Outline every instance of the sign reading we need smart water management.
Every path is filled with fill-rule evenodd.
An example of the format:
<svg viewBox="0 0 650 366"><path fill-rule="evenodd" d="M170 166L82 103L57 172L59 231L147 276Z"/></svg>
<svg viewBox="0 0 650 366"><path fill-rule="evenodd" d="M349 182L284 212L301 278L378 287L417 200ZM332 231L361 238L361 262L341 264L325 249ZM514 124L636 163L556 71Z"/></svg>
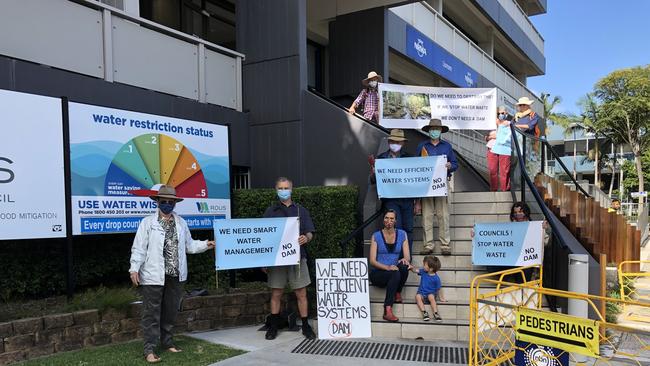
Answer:
<svg viewBox="0 0 650 366"><path fill-rule="evenodd" d="M445 155L440 156L417 157L390 159L377 159L375 162L375 172L378 194L379 198L410 198L444 196L448 194L447 187L447 171L446 167L447 159Z"/></svg>
<svg viewBox="0 0 650 366"><path fill-rule="evenodd" d="M66 237L66 219L62 112L60 99L10 91L0 90L0 134L2 142L0 149L0 240Z"/></svg>
<svg viewBox="0 0 650 366"><path fill-rule="evenodd" d="M164 184L175 187L177 195L185 199L176 205L175 212L184 217L191 229L212 229L214 219L230 218L230 201L228 131L226 126L76 103L69 103L73 234L86 234L135 232L142 218L156 212L156 203L147 196Z"/></svg>
<svg viewBox="0 0 650 366"><path fill-rule="evenodd" d="M543 221L529 221L527 222L492 223L477 224L474 227L474 233L472 253L472 263L476 265L497 266L525 266L542 264L543 258Z"/></svg>
<svg viewBox="0 0 650 366"><path fill-rule="evenodd" d="M318 314L318 331L320 339L355 338L371 338L371 317L369 299L368 264L366 258L348 258L344 259L316 259L316 286L318 302L317 310Z"/></svg>
<svg viewBox="0 0 650 366"><path fill-rule="evenodd" d="M267 218L218 220L214 221L214 232L216 244L216 270L296 265L300 262L300 246L298 241L300 223L298 217Z"/></svg>

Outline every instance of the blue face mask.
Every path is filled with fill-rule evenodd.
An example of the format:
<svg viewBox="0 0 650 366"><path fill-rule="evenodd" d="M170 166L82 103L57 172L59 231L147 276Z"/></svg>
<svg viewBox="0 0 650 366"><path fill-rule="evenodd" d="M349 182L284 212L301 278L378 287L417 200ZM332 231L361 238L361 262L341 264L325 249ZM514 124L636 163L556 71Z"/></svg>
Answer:
<svg viewBox="0 0 650 366"><path fill-rule="evenodd" d="M498 117L499 120L504 120L506 119L506 115L504 114L499 114Z"/></svg>
<svg viewBox="0 0 650 366"><path fill-rule="evenodd" d="M436 129L437 130L431 130L429 131L429 135L431 138L432 139L439 139L441 135L441 131Z"/></svg>
<svg viewBox="0 0 650 366"><path fill-rule="evenodd" d="M277 192L278 198L282 201L286 201L291 198L291 195L292 191L287 189L278 189Z"/></svg>
<svg viewBox="0 0 650 366"><path fill-rule="evenodd" d="M159 203L158 206L162 213L166 214L170 214L173 210L175 207L175 203L171 203L166 202L162 203Z"/></svg>

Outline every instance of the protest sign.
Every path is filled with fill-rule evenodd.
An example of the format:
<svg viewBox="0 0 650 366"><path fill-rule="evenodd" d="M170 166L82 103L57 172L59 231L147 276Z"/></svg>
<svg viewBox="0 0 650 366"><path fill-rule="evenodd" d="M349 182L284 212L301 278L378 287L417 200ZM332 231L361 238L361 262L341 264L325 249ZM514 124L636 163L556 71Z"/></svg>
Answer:
<svg viewBox="0 0 650 366"><path fill-rule="evenodd" d="M318 300L317 310L318 314L318 335L320 339L356 338L366 338L371 337L371 316L369 300L368 264L366 258L347 258L343 259L316 259L316 285Z"/></svg>
<svg viewBox="0 0 650 366"><path fill-rule="evenodd" d="M472 263L476 265L499 266L524 266L541 264L543 259L543 234L542 221L530 221L526 222L492 223L475 224L472 253Z"/></svg>
<svg viewBox="0 0 650 366"><path fill-rule="evenodd" d="M379 124L386 128L419 129L428 124L431 118L438 118L451 129L463 129L492 130L496 128L496 99L497 93L495 88L446 88L402 85L379 83Z"/></svg>
<svg viewBox="0 0 650 366"><path fill-rule="evenodd" d="M375 172L377 185L377 189L379 198L410 198L444 196L448 195L447 186L447 170L446 166L447 160L446 156L440 156L416 157L392 159L378 159L375 163Z"/></svg>
<svg viewBox="0 0 650 366"><path fill-rule="evenodd" d="M214 225L214 232L216 244L216 270L294 265L300 263L300 247L298 242L299 232L299 217L283 217L281 218L239 219L223 220L215 220Z"/></svg>

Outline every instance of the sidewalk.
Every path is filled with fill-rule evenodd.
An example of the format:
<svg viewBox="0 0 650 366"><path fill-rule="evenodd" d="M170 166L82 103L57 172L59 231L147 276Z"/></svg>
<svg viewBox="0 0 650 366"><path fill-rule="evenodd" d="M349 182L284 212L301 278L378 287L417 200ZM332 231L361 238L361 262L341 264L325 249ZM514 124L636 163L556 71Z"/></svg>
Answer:
<svg viewBox="0 0 650 366"><path fill-rule="evenodd" d="M241 366L266 364L264 365L299 366L341 366L345 365L364 366L393 366L397 363L408 365L430 365L430 362L419 362L370 358L330 356L296 353L291 352L305 339L300 332L281 331L276 339L272 341L264 340L264 333L256 330L261 326L255 326L207 332L187 334L188 336L239 349L248 351L248 353L219 362L214 365L223 366L234 365ZM467 342L432 342L409 340L399 340L375 338L371 339L358 339L337 341L343 343L359 341L375 343L445 347L467 347ZM458 365L458 363L435 363L439 365Z"/></svg>

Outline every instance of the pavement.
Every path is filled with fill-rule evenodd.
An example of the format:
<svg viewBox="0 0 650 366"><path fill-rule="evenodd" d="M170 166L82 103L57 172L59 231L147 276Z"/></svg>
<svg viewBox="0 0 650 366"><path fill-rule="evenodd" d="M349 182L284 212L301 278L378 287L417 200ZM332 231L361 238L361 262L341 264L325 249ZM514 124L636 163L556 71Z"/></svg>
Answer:
<svg viewBox="0 0 650 366"><path fill-rule="evenodd" d="M219 366L238 365L236 366L257 365L306 366L341 366L345 365L364 366L393 366L397 363L405 365L431 365L431 363L373 359L293 353L291 351L305 339L300 332L281 331L275 340L269 341L264 338L265 333L258 330L260 326L255 326L229 329L198 333L189 333L188 336L246 351L247 353L213 364ZM416 345L430 345L452 347L467 347L467 342L433 342L410 340L383 339L374 337L370 339L354 339L349 341L357 341L361 340L365 342ZM458 365L452 364L436 363L440 365ZM348 342L346 339L337 342Z"/></svg>

